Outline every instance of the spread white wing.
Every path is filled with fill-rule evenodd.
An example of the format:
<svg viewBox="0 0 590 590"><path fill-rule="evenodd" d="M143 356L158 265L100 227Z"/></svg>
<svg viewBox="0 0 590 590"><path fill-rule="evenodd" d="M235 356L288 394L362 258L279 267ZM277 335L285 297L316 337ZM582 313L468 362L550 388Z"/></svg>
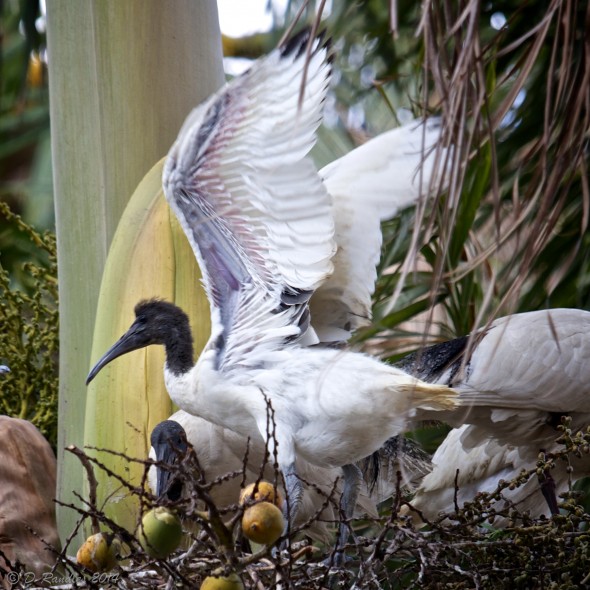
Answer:
<svg viewBox="0 0 590 590"><path fill-rule="evenodd" d="M440 136L440 119L430 119L425 122L414 120L403 126L381 134L323 168L319 173L333 200L335 233L338 250L333 260L334 272L316 291L310 302L313 326L321 341L346 341L355 329L367 324L371 315L371 300L377 276L376 267L381 254L382 234L380 225L382 221L393 218L400 210L417 202L420 197L427 194L435 168L436 159L444 163L444 150L436 152L435 148Z"/></svg>
<svg viewBox="0 0 590 590"><path fill-rule="evenodd" d="M307 301L313 291L332 271L331 259L335 251L330 199L307 153L314 144L330 74L326 47L319 38L313 40L308 65L305 69L309 32L304 32L282 47L256 62L249 71L232 81L189 116L168 156L163 177L165 194L192 246L203 273L205 286L211 306L213 333L219 354L219 367L260 362L248 356L254 350L260 355L300 336L307 326ZM305 90L301 104L298 99L305 73Z"/></svg>

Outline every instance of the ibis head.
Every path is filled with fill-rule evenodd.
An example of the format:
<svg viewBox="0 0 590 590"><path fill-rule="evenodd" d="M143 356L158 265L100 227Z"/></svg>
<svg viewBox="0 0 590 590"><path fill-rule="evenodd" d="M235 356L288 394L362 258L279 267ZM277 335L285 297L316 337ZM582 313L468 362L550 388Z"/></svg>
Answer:
<svg viewBox="0 0 590 590"><path fill-rule="evenodd" d="M188 317L180 308L171 303L159 300L141 301L135 308L135 320L127 331L101 358L89 373L86 383L90 383L103 367L123 354L154 344L164 345L166 349L167 361L167 367L173 373L178 375L189 371L193 365L193 344Z"/></svg>
<svg viewBox="0 0 590 590"><path fill-rule="evenodd" d="M154 450L157 461L170 466L177 464L180 458L185 454L188 449L186 434L182 426L177 422L173 420L166 420L156 425L151 435L151 445ZM160 498L164 496L173 502L181 498L182 491L182 483L173 471L167 469L163 466L157 466L157 481L155 493Z"/></svg>

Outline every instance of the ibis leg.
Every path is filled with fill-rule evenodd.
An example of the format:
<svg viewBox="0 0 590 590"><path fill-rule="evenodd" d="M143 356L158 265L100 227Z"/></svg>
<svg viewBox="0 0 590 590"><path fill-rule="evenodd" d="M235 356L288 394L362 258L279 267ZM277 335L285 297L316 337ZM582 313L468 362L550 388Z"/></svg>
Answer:
<svg viewBox="0 0 590 590"><path fill-rule="evenodd" d="M287 496L283 509L286 523L285 533L294 526L296 516L299 510L302 501L303 493L303 485L296 472L294 463L283 469L283 475L285 483L286 496Z"/></svg>
<svg viewBox="0 0 590 590"><path fill-rule="evenodd" d="M335 559L335 565L340 566L344 563L345 559L343 551L350 533L349 521L352 519L356 505L360 489L362 474L360 468L356 465L350 464L342 467L344 479L341 500L341 507L344 518L340 523L340 527L336 546Z"/></svg>

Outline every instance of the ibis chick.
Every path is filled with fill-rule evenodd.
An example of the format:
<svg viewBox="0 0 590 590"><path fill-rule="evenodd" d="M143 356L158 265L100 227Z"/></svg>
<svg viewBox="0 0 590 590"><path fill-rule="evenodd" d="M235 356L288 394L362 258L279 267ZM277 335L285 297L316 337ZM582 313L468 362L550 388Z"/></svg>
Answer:
<svg viewBox="0 0 590 590"><path fill-rule="evenodd" d="M161 464L150 469L148 476L151 489L158 495L174 502L191 491L191 483L180 479L174 469L166 470L165 465L175 465L187 448L187 441L195 450L204 479L209 483L230 473L244 471L244 475L225 479L212 487L209 493L217 506L221 508L237 503L243 481L252 483L260 479L261 472L267 481L275 481L273 465L266 462L264 442L260 436L249 440L231 431L180 410L168 419L156 425L151 436L152 450L149 455ZM305 492L294 526L300 526L309 522L303 531L314 540L328 542L331 537L329 525L337 520L337 513L332 502L325 501L334 491L342 489L339 480L341 474L339 470L317 468L302 460L297 460L297 472L304 483ZM377 516L375 503L369 496L364 485L359 495L357 514Z"/></svg>

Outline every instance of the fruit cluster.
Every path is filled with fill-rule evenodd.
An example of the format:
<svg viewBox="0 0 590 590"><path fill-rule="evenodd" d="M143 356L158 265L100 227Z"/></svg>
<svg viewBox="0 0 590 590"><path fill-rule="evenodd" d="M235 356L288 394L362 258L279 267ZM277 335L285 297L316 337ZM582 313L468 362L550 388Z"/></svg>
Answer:
<svg viewBox="0 0 590 590"><path fill-rule="evenodd" d="M243 510L241 525L244 536L254 543L269 546L275 544L281 536L285 528L285 520L283 516L284 499L273 485L265 481L259 481L242 489L239 499L239 504ZM180 545L183 535L181 521L175 512L167 507L157 506L144 514L135 535L143 549L150 557L164 559L171 555ZM104 572L112 569L117 565L122 544L113 533L100 532L89 536L77 552L77 562L92 572ZM201 589L208 590L218 589L239 590L244 587L239 577L235 572L226 576L220 575L210 575L202 581Z"/></svg>

